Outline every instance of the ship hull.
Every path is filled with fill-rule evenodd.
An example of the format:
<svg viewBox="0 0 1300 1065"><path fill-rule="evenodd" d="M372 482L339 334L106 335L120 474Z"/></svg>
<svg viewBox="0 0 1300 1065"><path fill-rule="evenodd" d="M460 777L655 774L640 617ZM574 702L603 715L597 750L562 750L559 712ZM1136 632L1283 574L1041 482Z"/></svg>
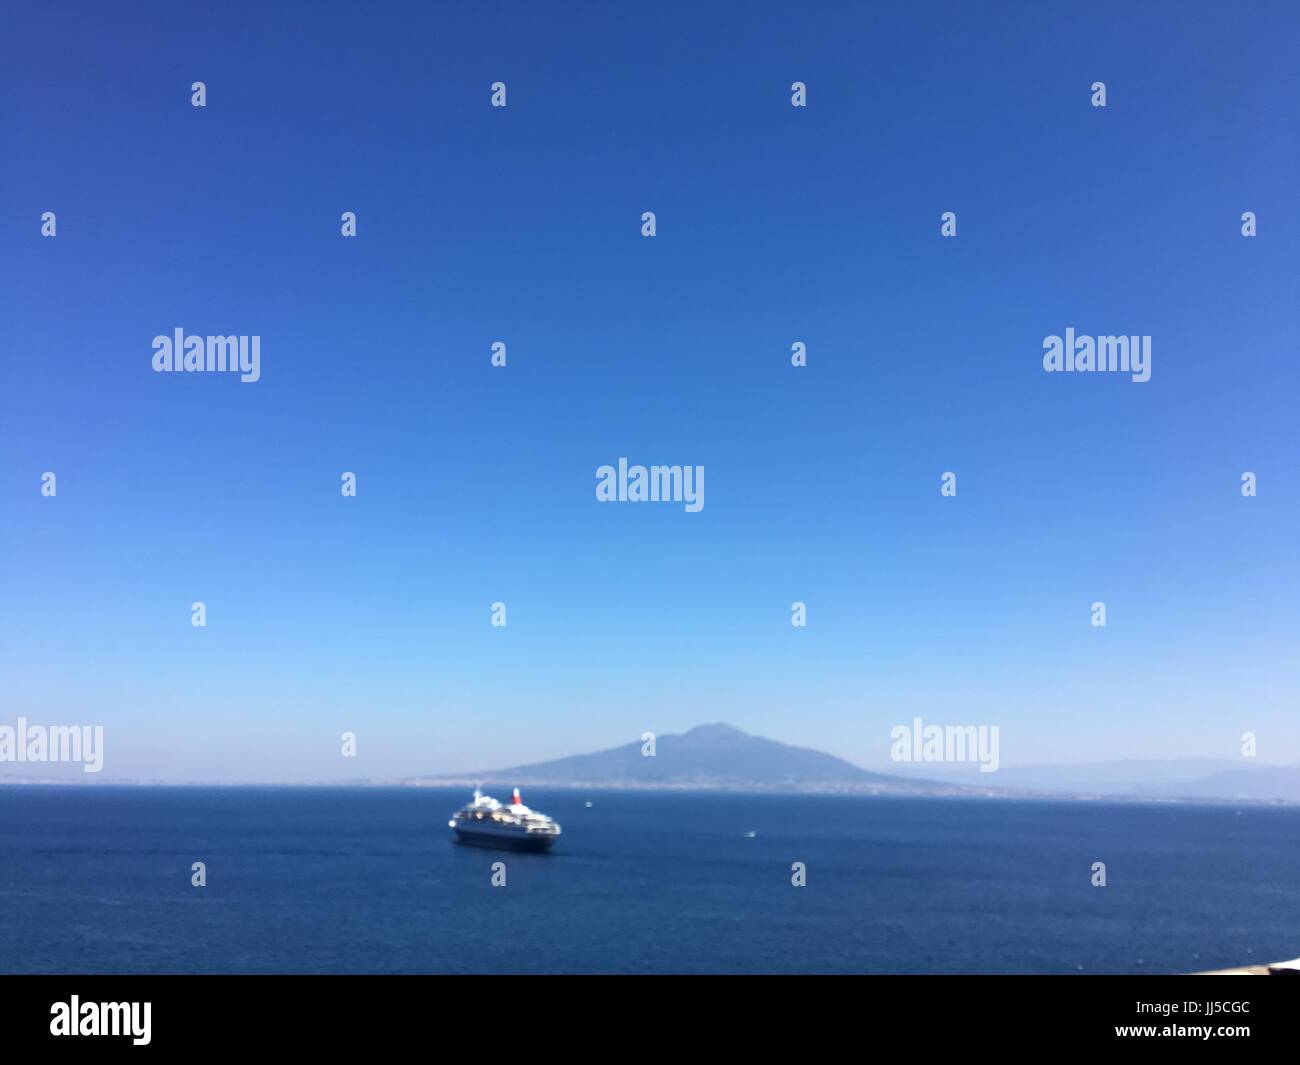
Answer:
<svg viewBox="0 0 1300 1065"><path fill-rule="evenodd" d="M538 852L550 850L557 837L553 835L513 835L479 832L457 827L453 830L457 843L488 848Z"/></svg>

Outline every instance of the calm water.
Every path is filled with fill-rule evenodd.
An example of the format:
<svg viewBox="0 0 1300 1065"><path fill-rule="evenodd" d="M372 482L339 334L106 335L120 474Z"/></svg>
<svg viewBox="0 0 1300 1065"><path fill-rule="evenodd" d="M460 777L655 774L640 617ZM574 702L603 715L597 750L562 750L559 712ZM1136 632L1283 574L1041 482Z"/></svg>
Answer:
<svg viewBox="0 0 1300 1065"><path fill-rule="evenodd" d="M566 833L551 855L505 854L451 844L446 818L467 797L464 790L22 788L0 786L0 972L1161 972L1210 968L1300 955L1300 809L968 801L528 791L524 800L560 819ZM207 862L208 887L190 887L190 863ZM1090 887L1090 865L1107 862L1109 887ZM490 886L491 862L507 862L507 887ZM807 863L808 887L790 886L793 861Z"/></svg>

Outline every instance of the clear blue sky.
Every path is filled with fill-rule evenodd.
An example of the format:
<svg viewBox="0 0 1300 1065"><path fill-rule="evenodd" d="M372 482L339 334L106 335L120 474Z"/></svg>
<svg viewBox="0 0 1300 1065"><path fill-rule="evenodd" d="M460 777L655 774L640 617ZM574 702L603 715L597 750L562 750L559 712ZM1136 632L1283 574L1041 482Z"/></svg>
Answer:
<svg viewBox="0 0 1300 1065"><path fill-rule="evenodd" d="M1003 765L1125 757L1236 756L1242 731L1258 732L1261 761L1300 760L1300 455L1297 284L1300 9L1290 3L819 5L785 4L52 4L8 5L0 23L0 719L106 725L106 778L302 780L460 770L557 756L715 721L887 767L891 725L912 720L1001 725ZM262 381L151 372L151 338L175 329L262 336ZM594 470L619 458L706 466L706 509L597 503ZM1043 373L1042 340L1067 329L1153 336L1152 380ZM341 731L358 733L360 757L339 757ZM939 237L940 213L957 212L958 238ZM958 498L940 498L940 473L958 473ZM788 624L793 600L809 604L806 630ZM343 470L359 474L358 498L339 495ZM808 108L790 107L792 81L808 83ZM494 340L508 344L508 368L488 365ZM40 237L41 212L57 212L58 237ZM1244 470L1259 475L1258 498L1239 495ZM808 344L809 366L788 365L793 341ZM192 601L207 603L208 628L190 626ZM1108 627L1090 626L1092 601L1107 602ZM508 108L488 106L496 80L508 84ZM58 498L39 495L45 470L58 473ZM207 83L208 107L189 106L193 81ZM1259 237L1239 235L1245 210L1257 212ZM355 240L338 234L346 210L359 215ZM488 624L495 600L508 604L506 629ZM1088 103L1095 80L1107 82L1108 107ZM645 210L657 212L658 236L639 236Z"/></svg>

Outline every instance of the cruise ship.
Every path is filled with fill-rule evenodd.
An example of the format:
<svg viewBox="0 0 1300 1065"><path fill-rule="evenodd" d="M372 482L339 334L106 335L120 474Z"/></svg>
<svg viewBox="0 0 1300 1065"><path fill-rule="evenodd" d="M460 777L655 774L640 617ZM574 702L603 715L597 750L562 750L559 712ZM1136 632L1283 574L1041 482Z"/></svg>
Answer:
<svg viewBox="0 0 1300 1065"><path fill-rule="evenodd" d="M449 824L458 842L482 846L529 850L548 850L561 833L561 826L547 815L532 810L522 804L519 789L515 787L510 805L503 804L476 789L471 801L454 814Z"/></svg>

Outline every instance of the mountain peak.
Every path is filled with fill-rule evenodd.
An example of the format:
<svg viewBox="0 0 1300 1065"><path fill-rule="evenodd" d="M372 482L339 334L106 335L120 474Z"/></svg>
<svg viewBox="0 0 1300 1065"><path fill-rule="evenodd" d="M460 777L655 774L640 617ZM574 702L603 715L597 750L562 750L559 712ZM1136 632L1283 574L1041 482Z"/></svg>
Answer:
<svg viewBox="0 0 1300 1065"><path fill-rule="evenodd" d="M683 738L688 737L703 739L721 739L748 736L743 731L723 722L697 726L682 734Z"/></svg>
<svg viewBox="0 0 1300 1065"><path fill-rule="evenodd" d="M871 787L887 784L917 790L911 782L871 773L834 756L752 735L722 721L692 728L681 734L658 734L653 752L639 739L615 748L484 774L481 779L519 784L656 787L714 787L784 789Z"/></svg>

